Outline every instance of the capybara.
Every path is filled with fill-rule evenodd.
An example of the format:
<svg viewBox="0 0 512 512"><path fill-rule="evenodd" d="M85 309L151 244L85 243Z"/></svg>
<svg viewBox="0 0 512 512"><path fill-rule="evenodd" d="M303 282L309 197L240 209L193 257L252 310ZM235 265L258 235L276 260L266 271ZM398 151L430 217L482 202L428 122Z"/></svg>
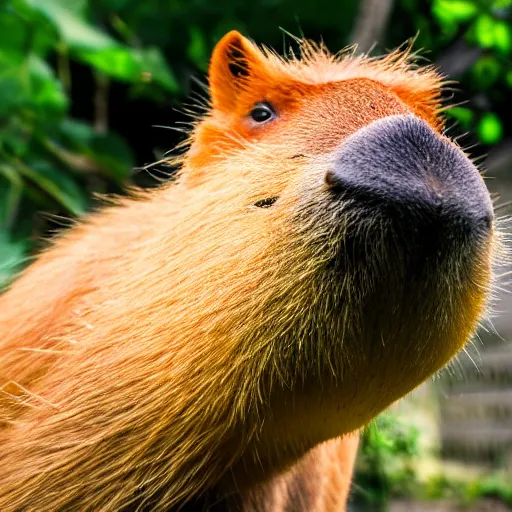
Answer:
<svg viewBox="0 0 512 512"><path fill-rule="evenodd" d="M439 370L465 345L485 313L491 284L496 241L492 203L479 172L459 146L445 135L440 110L441 78L434 69L417 67L405 50L377 59L346 54L332 55L323 46L302 41L302 55L285 60L232 31L216 45L209 68L211 108L196 121L176 177L155 190L133 191L61 233L0 299L0 447L2 455L0 511L166 510L221 506L251 510L344 510L357 437L340 438L361 428L384 409ZM317 496L331 481L340 493L322 506Z"/></svg>

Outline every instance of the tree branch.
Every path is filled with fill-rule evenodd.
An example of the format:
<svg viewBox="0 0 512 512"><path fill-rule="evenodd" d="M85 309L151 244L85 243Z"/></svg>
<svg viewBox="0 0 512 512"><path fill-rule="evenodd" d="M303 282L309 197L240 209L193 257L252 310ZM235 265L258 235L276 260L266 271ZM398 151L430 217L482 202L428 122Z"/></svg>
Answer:
<svg viewBox="0 0 512 512"><path fill-rule="evenodd" d="M360 53L368 52L376 42L380 40L385 32L394 2L394 0L361 0L360 5L359 12L357 16L354 28L350 38L351 43L359 45L357 51Z"/></svg>

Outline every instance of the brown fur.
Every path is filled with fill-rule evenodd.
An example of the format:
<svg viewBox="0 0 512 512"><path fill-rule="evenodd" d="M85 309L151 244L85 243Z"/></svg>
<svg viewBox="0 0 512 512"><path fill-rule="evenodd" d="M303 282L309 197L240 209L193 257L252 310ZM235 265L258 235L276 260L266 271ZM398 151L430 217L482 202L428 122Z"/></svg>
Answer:
<svg viewBox="0 0 512 512"><path fill-rule="evenodd" d="M259 512L263 511L282 512L304 511L315 512L344 511L349 493L353 467L355 462L359 438L357 434L352 434L343 438L338 438L321 444L309 452L288 471L273 478L269 481L256 486L248 491L243 497L243 511L248 512Z"/></svg>
<svg viewBox="0 0 512 512"><path fill-rule="evenodd" d="M473 264L449 269L438 287L427 286L416 296L417 304L402 304L383 318L373 313L384 292L391 304L403 286L399 268L379 239L371 240L376 256L359 277L347 273L334 282L324 279L324 269L348 230L369 228L347 214L342 230L334 231L319 201L328 164L325 156L349 135L373 121L394 114L412 113L440 132L443 124L438 114L441 81L432 69L415 69L406 53L395 53L381 60L331 55L322 47L303 43L304 59L285 62L267 50L260 50L237 33L229 33L216 47L210 67L211 110L196 123L177 181L150 192L137 191L62 234L0 300L0 445L3 459L0 486L0 511L49 511L67 509L115 511L128 506L164 511L214 488L231 495L240 490L248 508L263 501L278 509L277 502L293 495L293 485L314 484L320 494L305 493L312 510L343 509L356 447L353 438L320 443L353 432L448 362L472 335L483 313L491 276L491 245L484 245ZM246 118L255 101L270 100L282 114L280 122L255 128ZM257 201L279 195L279 205L265 210L253 206ZM288 468L320 444L286 475L264 482ZM329 465L336 459L346 465L340 471ZM239 76L233 77L230 66L238 66ZM340 497L330 495L338 487Z"/></svg>

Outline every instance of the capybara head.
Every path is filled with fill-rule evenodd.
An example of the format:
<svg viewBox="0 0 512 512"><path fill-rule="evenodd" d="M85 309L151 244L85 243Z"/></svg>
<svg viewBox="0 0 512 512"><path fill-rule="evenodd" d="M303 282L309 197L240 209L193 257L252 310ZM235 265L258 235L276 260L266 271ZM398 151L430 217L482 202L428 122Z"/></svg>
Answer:
<svg viewBox="0 0 512 512"><path fill-rule="evenodd" d="M21 509L51 510L53 506L116 510L138 498L160 511L216 485L249 485L290 464L318 443L356 430L447 363L472 336L485 311L491 281L495 237L492 204L478 170L459 147L444 134L440 108L441 78L430 68L415 68L405 51L379 59L329 54L324 47L302 42L303 57L284 60L231 31L215 47L209 73L211 108L196 123L176 181L104 210L59 239L14 285L0 302L0 324L5 335L0 344L0 382L10 394L0 405L6 427L0 439L6 469L0 487L0 506L15 503Z"/></svg>
<svg viewBox="0 0 512 512"><path fill-rule="evenodd" d="M249 333L243 344L251 353L246 366L257 365L265 394L279 389L274 421L295 430L304 421L312 433L307 417L323 419L321 428L347 431L358 427L441 367L469 340L484 312L491 279L493 232L493 206L479 171L461 149L444 134L440 111L441 78L431 69L414 68L405 52L397 52L380 60L331 55L323 48L303 43L303 58L286 61L233 32L225 36L214 51L209 74L212 109L197 125L180 179L203 208L202 221L208 231L213 220L223 225L215 238L218 254L239 244L247 254L238 262L220 266L237 290L236 299L250 304L245 312ZM282 389L291 389L290 396L285 401Z"/></svg>

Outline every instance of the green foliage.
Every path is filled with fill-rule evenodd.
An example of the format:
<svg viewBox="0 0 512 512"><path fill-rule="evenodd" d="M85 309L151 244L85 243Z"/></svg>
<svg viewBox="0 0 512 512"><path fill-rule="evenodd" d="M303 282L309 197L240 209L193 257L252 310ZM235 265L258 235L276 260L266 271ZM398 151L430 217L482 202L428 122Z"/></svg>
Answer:
<svg viewBox="0 0 512 512"><path fill-rule="evenodd" d="M432 11L435 17L444 25L452 25L463 22L466 22L474 18L478 11L478 7L474 2L466 0L435 0L432 7Z"/></svg>
<svg viewBox="0 0 512 512"><path fill-rule="evenodd" d="M480 89L484 90L494 85L499 78L501 73L501 66L497 59L491 55L485 55L480 58L477 61L472 67L470 72L474 81Z"/></svg>
<svg viewBox="0 0 512 512"><path fill-rule="evenodd" d="M440 475L432 478L425 484L421 492L423 499L429 500L444 499L449 498L454 499L463 505L469 505L474 503L483 498L494 498L508 505L512 505L512 484L504 477L494 476L494 475L468 481L459 479L449 478L444 475Z"/></svg>
<svg viewBox="0 0 512 512"><path fill-rule="evenodd" d="M448 115L452 118L458 121L463 130L468 130L473 121L474 115L472 110L468 108L457 106L459 107L454 107L449 110Z"/></svg>
<svg viewBox="0 0 512 512"><path fill-rule="evenodd" d="M7 231L0 231L0 286L7 284L13 275L21 269L24 262L24 256L26 252L26 244L21 240L14 240L9 237Z"/></svg>
<svg viewBox="0 0 512 512"><path fill-rule="evenodd" d="M354 500L366 508L371 507L376 510L385 510L392 496L408 496L416 494L418 485L414 463L420 455L419 432L416 427L391 412L387 412L382 414L372 423L367 427L362 436L354 481Z"/></svg>
<svg viewBox="0 0 512 512"><path fill-rule="evenodd" d="M480 142L489 145L497 144L502 138L504 130L502 121L492 110L492 104L495 100L502 101L504 95L508 95L512 86L511 74L512 66L512 3L508 0L433 0L432 5L432 13L444 36L449 41L462 37L469 45L482 48L481 56L471 67L463 79L467 84L467 90L477 94L486 93L485 101L478 102L484 106L475 108L476 112L472 119L464 123L464 129L476 132ZM456 112L452 117L461 120Z"/></svg>
<svg viewBox="0 0 512 512"><path fill-rule="evenodd" d="M423 497L428 500L436 500L448 498L449 499L454 499L459 502L465 502L465 490L467 483L461 480L453 479L449 478L444 475L437 475L429 478L423 489Z"/></svg>
<svg viewBox="0 0 512 512"><path fill-rule="evenodd" d="M486 497L498 499L509 505L512 505L512 483L504 478L501 478L494 476L489 477L474 481L469 484L468 483L466 496L468 501L474 502L481 498Z"/></svg>
<svg viewBox="0 0 512 512"><path fill-rule="evenodd" d="M93 122L73 119L71 115L72 89L77 85L72 83L71 62L87 65L98 84L98 93L107 97L109 80L121 81L138 88L139 94L160 89L169 94L177 94L179 85L161 50L152 44L128 44L112 36L103 28L91 22L94 13L87 0L10 0L0 5L0 30L2 34L0 50L0 157L2 164L0 168L0 214L0 289L19 270L26 259L32 244L26 232L27 215L33 216L36 211L49 211L74 216L82 215L90 205L90 188L102 190L108 183L123 185L129 177L135 163L132 151L122 137L94 126ZM20 210L28 201L31 205Z"/></svg>
<svg viewBox="0 0 512 512"><path fill-rule="evenodd" d="M502 123L499 117L495 113L488 112L483 115L479 121L477 128L477 132L480 139L483 143L488 144L494 144L500 141L503 135L503 130Z"/></svg>
<svg viewBox="0 0 512 512"><path fill-rule="evenodd" d="M415 426L404 418L388 410L376 418L363 433L360 446L354 479L352 498L358 509L377 512L387 511L392 498L406 498L429 501L452 499L463 505L470 505L484 498L492 498L512 506L512 484L506 476L492 475L481 478L464 479L448 477L444 475L435 475L424 481L419 479L415 469L415 464L426 455L420 447L419 438L421 434Z"/></svg>

